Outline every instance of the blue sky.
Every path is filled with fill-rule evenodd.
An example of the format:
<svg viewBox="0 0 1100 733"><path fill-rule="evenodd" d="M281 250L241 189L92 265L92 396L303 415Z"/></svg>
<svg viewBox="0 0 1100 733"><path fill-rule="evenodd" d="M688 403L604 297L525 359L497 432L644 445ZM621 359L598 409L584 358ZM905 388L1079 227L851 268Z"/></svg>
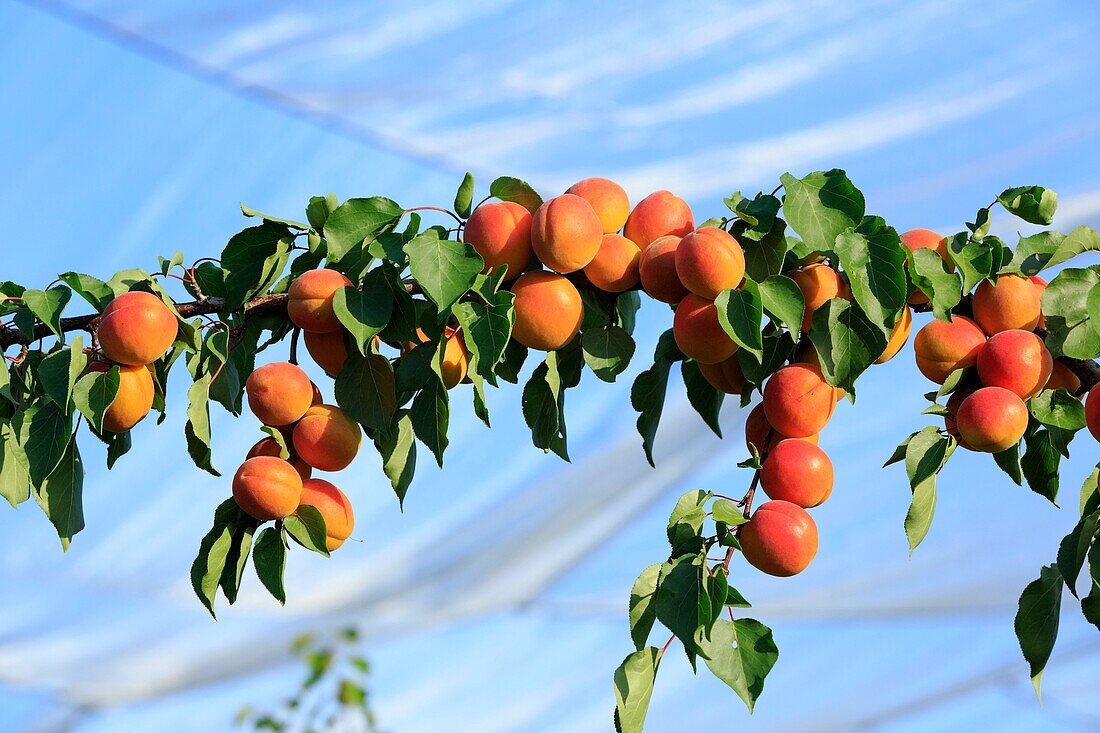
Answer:
<svg viewBox="0 0 1100 733"><path fill-rule="evenodd" d="M1100 9L1085 1L1035 9L1032 3L767 2L748 5L584 4L324 3L307 11L285 2L227 9L217 2L84 2L61 14L0 0L0 171L0 217L7 223L0 278L41 286L70 268L102 276L182 249L189 259L215 254L245 223L237 204L297 217L309 196L333 190L342 197L386 194L406 205L449 204L464 169L477 171L482 191L494 173L525 177L549 195L590 174L620 179L635 199L664 186L688 197L700 220L722 211L721 198L734 190L771 190L780 173L843 166L868 197L868 208L901 229L924 225L951 233L1006 186L1041 183L1062 194L1058 227L1100 223L1100 99L1092 92L1100 67ZM362 455L340 481L357 506L357 539L328 562L296 554L288 570L289 603L281 610L253 583L215 625L192 596L185 573L227 483L191 467L182 443L183 394L175 393L166 424L137 431L134 450L110 473L88 449L87 528L63 557L50 527L33 504L0 514L0 731L42 730L70 713L73 732L226 730L238 706L279 699L297 674L282 654L294 632L360 624L375 667L375 697L387 730L559 733L608 729L611 671L629 650L624 603L634 575L663 555L664 522L675 495L700 486L731 493L743 486L741 416L727 405L725 443L710 438L674 387L658 443L658 471L645 467L629 404L629 385L670 320L666 309L643 310L637 359L625 380L609 388L588 377L568 402L574 463L569 466L530 447L515 388L490 395L495 429L488 434L467 411L454 419L446 469L422 462L402 516L373 455ZM862 381L858 407L842 405L822 441L837 467L837 489L816 515L823 541L818 558L803 576L779 582L734 565L734 581L776 633L782 655L752 718L726 688L672 656L662 669L651 712L651 731L722 722L749 731L1094 730L1100 713L1093 685L1100 667L1096 633L1067 608L1058 649L1045 678L1046 706L1036 706L1011 628L1016 599L1073 524L1077 489L1099 452L1084 438L1065 468L1063 511L1010 484L986 457L959 454L944 473L933 531L910 561L901 525L909 496L902 470L880 466L899 439L921 426L923 382L908 349ZM215 464L227 472L259 434L251 419L215 415ZM1013 243L1017 225L1001 218L996 228Z"/></svg>

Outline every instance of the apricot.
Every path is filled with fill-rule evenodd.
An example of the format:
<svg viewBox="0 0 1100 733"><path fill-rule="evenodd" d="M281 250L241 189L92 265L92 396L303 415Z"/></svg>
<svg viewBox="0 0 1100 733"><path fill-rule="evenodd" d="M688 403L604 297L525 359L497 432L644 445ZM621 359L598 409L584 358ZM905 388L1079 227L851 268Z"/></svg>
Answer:
<svg viewBox="0 0 1100 733"><path fill-rule="evenodd" d="M975 449L959 434L957 423L955 418L958 412L959 407L965 399L973 393L974 389L958 389L952 393L946 404L946 408L950 414L944 416L945 429L950 435L954 437L960 446L968 450L974 451Z"/></svg>
<svg viewBox="0 0 1100 733"><path fill-rule="evenodd" d="M521 275L531 262L532 256L531 231L532 216L526 208L514 202L495 202L481 205L470 216L465 225L463 239L475 249L485 262L485 272L507 265L506 280L512 280Z"/></svg>
<svg viewBox="0 0 1100 733"><path fill-rule="evenodd" d="M988 336L1010 329L1033 330L1038 326L1041 315L1041 300L1043 289L1029 279L1015 275L1000 275L996 284L984 279L974 292L972 303L975 320Z"/></svg>
<svg viewBox="0 0 1100 733"><path fill-rule="evenodd" d="M319 470L328 471L338 471L347 467L357 455L362 439L362 433L358 424L339 407L323 404L310 407L294 427L293 436L293 444L296 454L309 465Z"/></svg>
<svg viewBox="0 0 1100 733"><path fill-rule="evenodd" d="M1055 360L1052 367L1051 375L1046 384L1046 389L1056 389L1060 387L1065 389L1072 395L1076 395L1081 387L1081 381L1079 377L1062 362Z"/></svg>
<svg viewBox="0 0 1100 733"><path fill-rule="evenodd" d="M837 399L835 389L826 382L819 367L815 365L798 363L782 367L774 373L765 385L762 403L767 420L779 433L792 438L806 437L819 433L829 421L835 409Z"/></svg>
<svg viewBox="0 0 1100 733"><path fill-rule="evenodd" d="M245 460L234 475L232 482L232 495L241 509L254 518L263 521L285 518L296 510L303 490L303 479L290 463L277 457L267 456L258 456Z"/></svg>
<svg viewBox="0 0 1100 733"><path fill-rule="evenodd" d="M719 321L717 309L713 302L690 293L677 306L673 321L673 333L676 344L685 355L701 364L716 364L733 356L737 349L737 344L723 329Z"/></svg>
<svg viewBox="0 0 1100 733"><path fill-rule="evenodd" d="M303 485L299 506L311 506L317 509L324 519L327 538L326 546L330 552L339 548L354 530L354 513L348 497L339 489L329 482L322 479L308 479Z"/></svg>
<svg viewBox="0 0 1100 733"><path fill-rule="evenodd" d="M469 352L463 339L461 330L450 325L444 328L445 342L441 373L443 384L447 389L451 389L466 379L469 365ZM422 329L418 328L416 332L420 343L427 343L429 339ZM406 352L412 350L418 343L406 342L403 347Z"/></svg>
<svg viewBox="0 0 1100 733"><path fill-rule="evenodd" d="M827 455L819 446L802 439L786 439L777 443L763 462L760 474L760 486L771 499L785 500L804 508L817 507L826 500L832 491L834 476L833 466Z"/></svg>
<svg viewBox="0 0 1100 733"><path fill-rule="evenodd" d="M348 358L348 353L346 340L347 330L342 328L334 331L322 333L318 332L304 331L304 341L308 352L315 362L319 366L331 377L335 378L342 370Z"/></svg>
<svg viewBox="0 0 1100 733"><path fill-rule="evenodd" d="M610 233L603 236L599 249L594 259L584 267L584 274L594 286L606 292L616 293L625 291L635 286L639 280L639 264L642 250L631 240L618 234Z"/></svg>
<svg viewBox="0 0 1100 733"><path fill-rule="evenodd" d="M713 364L698 363L699 371L709 384L722 393L734 395L740 395L745 389L745 379L736 354L720 362Z"/></svg>
<svg viewBox="0 0 1100 733"><path fill-rule="evenodd" d="M895 323L889 337L888 342L883 352L874 362L876 364L881 364L886 362L893 358L900 350L904 346L910 335L913 321L911 312L909 308L905 307Z"/></svg>
<svg viewBox="0 0 1100 733"><path fill-rule="evenodd" d="M515 319L512 334L516 341L530 348L547 351L557 350L568 344L578 334L583 318L583 305L578 291L570 281L561 275L542 271L533 271L523 275L513 284Z"/></svg>
<svg viewBox="0 0 1100 733"><path fill-rule="evenodd" d="M1032 332L1015 329L1011 329L994 334L979 351L977 359L977 371L983 385L1004 387L1026 400L1036 395L1046 386L1053 370L1053 360L1042 339Z"/></svg>
<svg viewBox="0 0 1100 733"><path fill-rule="evenodd" d="M1027 406L1018 395L1002 387L991 386L978 389L962 401L955 415L958 430L961 437L976 451L995 453L1005 450L1018 443L1025 433L1029 420Z"/></svg>
<svg viewBox="0 0 1100 733"><path fill-rule="evenodd" d="M245 389L249 407L259 420L266 425L278 427L293 423L303 416L312 405L313 395L312 383L306 373L296 365L285 362L274 362L259 367L246 379Z"/></svg>
<svg viewBox="0 0 1100 733"><path fill-rule="evenodd" d="M772 500L759 506L753 514L750 521L740 527L739 540L746 560L760 571L778 577L788 577L799 573L807 567L815 556L818 548L818 532L814 520L804 509L788 501Z"/></svg>
<svg viewBox="0 0 1100 733"><path fill-rule="evenodd" d="M150 412L154 400L155 388L151 373L146 366L119 365L119 385L114 399L103 415L102 430L117 433L128 431L142 420ZM88 370L98 372L108 372L112 365L101 361L90 363Z"/></svg>
<svg viewBox="0 0 1100 733"><path fill-rule="evenodd" d="M325 333L341 330L342 326L333 309L333 298L337 291L353 283L341 273L330 269L314 269L303 273L291 283L288 292L287 310L290 320L303 331Z"/></svg>
<svg viewBox="0 0 1100 733"><path fill-rule="evenodd" d="M616 183L606 178L592 177L578 182L566 190L567 194L577 195L589 202L600 221L605 234L616 233L622 229L630 212L629 199L624 189Z"/></svg>
<svg viewBox="0 0 1100 733"><path fill-rule="evenodd" d="M96 332L101 351L108 359L119 364L131 366L143 366L158 360L172 345L178 332L178 323L175 315L160 298L150 293L141 291L131 291L114 298L104 309Z"/></svg>
<svg viewBox="0 0 1100 733"><path fill-rule="evenodd" d="M818 263L807 266L790 274L802 293L805 305L802 326L802 332L809 332L812 322L813 313L831 299L839 297L849 299L851 295L847 283L843 280L838 272L827 265Z"/></svg>
<svg viewBox="0 0 1100 733"><path fill-rule="evenodd" d="M638 203L627 218L624 228L624 235L639 245L643 250L658 238L669 235L682 237L694 229L694 219L690 208L685 201L666 190L660 190L651 194Z"/></svg>
<svg viewBox="0 0 1100 733"><path fill-rule="evenodd" d="M918 228L902 233L900 237L902 244L911 251L923 248L932 249L943 259L950 271L954 271L954 265L950 258L948 250L948 240L937 233L927 229ZM928 303L928 298L921 290L915 290L908 300L910 305L920 305Z"/></svg>
<svg viewBox="0 0 1100 733"><path fill-rule="evenodd" d="M775 430L768 421L761 402L751 410L746 420L745 429L746 446L750 452L755 448L757 453L762 455L766 452L770 452L779 442L789 438ZM814 434L797 439L806 441L816 445L819 441L819 434ZM770 431L771 436L765 447L765 441Z"/></svg>
<svg viewBox="0 0 1100 733"><path fill-rule="evenodd" d="M717 227L703 227L684 236L675 251L675 264L678 277L685 287L694 294L712 301L724 290L737 288L743 280L745 272L745 258L742 248L735 238L724 230Z"/></svg>
<svg viewBox="0 0 1100 733"><path fill-rule="evenodd" d="M594 259L600 247L603 236L603 227L593 208L584 198L568 193L549 200L540 206L533 216L531 230L532 245L534 252L549 269L559 273L570 273L582 269Z"/></svg>
<svg viewBox="0 0 1100 733"><path fill-rule="evenodd" d="M1100 383L1089 390L1085 405L1086 423L1089 431L1097 441L1100 441Z"/></svg>
<svg viewBox="0 0 1100 733"><path fill-rule="evenodd" d="M917 367L929 380L942 384L952 372L958 369L975 365L979 352L985 343L985 335L975 322L965 317L955 315L949 323L936 319L927 324L919 330L914 339L914 350Z"/></svg>
<svg viewBox="0 0 1100 733"><path fill-rule="evenodd" d="M654 299L671 304L679 303L689 292L680 279L676 267L675 253L681 241L681 236L668 235L656 239L643 249L639 261L639 275L643 290Z"/></svg>
<svg viewBox="0 0 1100 733"><path fill-rule="evenodd" d="M288 460L303 480L310 478L313 468L299 457L295 456L292 450L288 451L289 455L289 459L281 459L281 451L278 443L272 436L262 439L252 446L246 455L246 459L253 458L259 456L266 456L280 458L280 460Z"/></svg>
<svg viewBox="0 0 1100 733"><path fill-rule="evenodd" d="M1037 275L1029 277L1029 280L1039 289L1040 303L1041 305L1042 296L1045 290L1048 286L1048 282L1043 278ZM1038 324L1038 328L1047 329L1046 317L1041 312Z"/></svg>

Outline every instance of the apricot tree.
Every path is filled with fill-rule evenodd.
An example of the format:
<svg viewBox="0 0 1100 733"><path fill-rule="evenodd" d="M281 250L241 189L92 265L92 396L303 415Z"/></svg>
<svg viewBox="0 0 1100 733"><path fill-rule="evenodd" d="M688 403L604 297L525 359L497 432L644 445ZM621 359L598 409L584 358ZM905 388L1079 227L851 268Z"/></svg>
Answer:
<svg viewBox="0 0 1100 733"><path fill-rule="evenodd" d="M623 188L603 178L585 179L547 202L521 179L498 178L475 207L473 177L466 174L452 208L403 207L386 198L312 197L303 223L241 208L258 222L231 237L217 259L161 258L156 271L124 270L105 281L70 271L42 291L0 282L0 344L11 367L0 371L0 491L15 506L33 496L67 546L83 526L80 426L105 443L108 469L131 448L132 429L154 410L163 420L168 379L178 360L188 373L185 439L196 466L215 475L210 403L239 416L247 405L265 433L242 460L190 570L195 592L212 615L218 593L234 603L250 556L261 583L282 603L286 554L294 542L322 556L337 550L355 529L352 502L334 483L312 475L350 466L366 434L401 504L412 481L419 443L442 466L453 394L469 393L475 415L489 425L487 387L517 382L530 351L544 352L523 386L522 410L535 447L569 460L565 401L586 370L602 381L615 382L635 356L634 321L643 295L672 306L672 324L630 392L644 452L650 462L672 369L678 363L688 400L713 432L726 394L745 408L762 395L745 420L747 485L741 497L694 490L678 498L668 524L669 555L641 572L629 596L629 629L635 648L614 674L617 729L641 731L658 667L674 641L733 689L751 710L779 653L768 626L739 612L750 604L729 581L735 555L771 576L791 576L806 569L817 552L818 530L811 514L833 491L833 465L817 441L843 397L855 403L857 378L897 354L909 337L915 312L934 316L913 338L917 368L934 384L925 413L944 420L910 434L886 463L903 462L913 498L903 526L912 552L925 538L935 512L937 476L957 447L988 453L1011 480L1054 502L1060 489L1059 464L1080 429L1100 435L1100 265L1064 267L1075 256L1100 249L1100 234L1086 227L1023 236L1014 249L988 232L993 205L1031 224L1050 225L1058 199L1038 186L1007 189L952 237L919 228L899 234L880 217L867 214L863 195L840 170L785 176L772 194L730 195L725 214L698 223L686 202L664 190L631 205ZM1078 524L1022 595L1014 625L1036 689L1055 640L1063 586L1080 599L1083 615L1100 628L1100 468L1084 479ZM334 405L297 364L299 341L333 382ZM266 348L290 338L290 360L256 365ZM86 316L64 316L75 292L96 312ZM662 648L648 644L658 622L671 634ZM1087 560L1090 580L1086 589L1076 583ZM1062 267L1048 284L1038 272ZM758 488L770 499L755 507ZM425 227L428 213L444 222Z"/></svg>

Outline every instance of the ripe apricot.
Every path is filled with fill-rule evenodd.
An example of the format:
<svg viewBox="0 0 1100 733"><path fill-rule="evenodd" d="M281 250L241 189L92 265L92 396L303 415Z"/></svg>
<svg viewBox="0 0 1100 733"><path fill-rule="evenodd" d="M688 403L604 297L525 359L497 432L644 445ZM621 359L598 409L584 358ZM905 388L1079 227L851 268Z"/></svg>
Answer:
<svg viewBox="0 0 1100 733"><path fill-rule="evenodd" d="M557 350L568 344L578 334L583 318L583 304L576 288L569 280L560 275L543 271L533 271L523 275L513 284L515 319L512 336L520 343L531 348L547 351Z"/></svg>
<svg viewBox="0 0 1100 733"><path fill-rule="evenodd" d="M533 251L547 268L559 273L570 273L582 269L594 259L600 247L603 236L603 227L596 213L586 199L572 194L563 194L542 204L532 218L531 235Z"/></svg>
<svg viewBox="0 0 1100 733"><path fill-rule="evenodd" d="M624 226L624 235L635 242L645 251L646 247L659 238L668 235L682 237L694 229L694 219L690 208L685 201L666 190L660 190L651 194L638 203L631 212Z"/></svg>
<svg viewBox="0 0 1100 733"><path fill-rule="evenodd" d="M1054 360L1052 368L1051 375L1046 384L1046 389L1056 389L1060 387L1065 389L1072 395L1076 395L1081 387L1081 381L1073 371L1060 361Z"/></svg>
<svg viewBox="0 0 1100 733"><path fill-rule="evenodd" d="M293 433L293 444L296 454L309 465L319 470L328 471L338 471L347 467L355 457L361 444L362 434L359 425L337 406L321 404L309 408L300 420L295 425Z"/></svg>
<svg viewBox="0 0 1100 733"><path fill-rule="evenodd" d="M955 417L959 434L974 450L995 453L1005 450L1019 442L1028 426L1028 410L1022 399L1008 389L993 386L980 388L964 399L956 412Z"/></svg>
<svg viewBox="0 0 1100 733"><path fill-rule="evenodd" d="M482 204L471 215L465 225L463 240L475 248L485 262L485 272L507 265L505 280L514 280L529 266L532 257L531 230L532 217L529 211L519 204L505 201Z"/></svg>
<svg viewBox="0 0 1100 733"><path fill-rule="evenodd" d="M1015 329L1011 329L994 334L979 351L977 359L977 371L983 385L1004 387L1026 400L1038 394L1047 384L1053 370L1053 360L1042 339L1032 332Z"/></svg>
<svg viewBox="0 0 1100 733"><path fill-rule="evenodd" d="M946 408L950 414L944 416L945 429L950 435L954 437L960 446L968 450L974 451L975 449L959 434L957 423L955 418L958 412L959 407L965 399L973 393L974 389L958 389L952 393L946 404Z"/></svg>
<svg viewBox="0 0 1100 733"><path fill-rule="evenodd" d="M1086 423L1089 431L1096 440L1100 442L1100 383L1089 390L1085 405Z"/></svg>
<svg viewBox="0 0 1100 733"><path fill-rule="evenodd" d="M914 338L914 349L917 368L931 381L942 384L955 369L972 366L976 363L979 352L986 340L983 332L971 319L955 315L949 323L936 319L921 328Z"/></svg>
<svg viewBox="0 0 1100 733"><path fill-rule="evenodd" d="M675 260L677 275L685 287L694 294L713 301L722 290L737 288L743 280L745 272L745 258L742 248L735 238L719 227L704 227L684 235L675 251Z"/></svg>
<svg viewBox="0 0 1100 733"><path fill-rule="evenodd" d="M834 473L832 464L826 453L818 446L803 439L784 439L774 446L762 464L760 475L760 485L770 498L788 501L804 508L815 507L824 502L832 492Z"/></svg>
<svg viewBox="0 0 1100 733"><path fill-rule="evenodd" d="M446 389L451 389L466 379L469 365L469 354L460 329L450 326L444 328L445 342L442 366L442 380ZM416 332L420 343L427 343L429 339L422 329L418 328ZM404 344L404 351L412 350L418 343L408 342Z"/></svg>
<svg viewBox="0 0 1100 733"><path fill-rule="evenodd" d="M103 416L102 427L104 431L117 433L128 431L143 419L150 411L154 400L155 388L151 373L146 366L119 365L119 386L115 397ZM89 364L88 371L107 372L113 365L100 361Z"/></svg>
<svg viewBox="0 0 1100 733"><path fill-rule="evenodd" d="M737 349L737 344L723 329L719 321L717 309L713 302L693 294L688 294L677 306L673 321L673 333L676 344L685 355L701 364L716 364L733 356Z"/></svg>
<svg viewBox="0 0 1100 733"><path fill-rule="evenodd" d="M1041 300L1043 289L1029 279L1015 275L1001 275L995 284L987 280L982 281L974 292L972 303L975 320L985 333L990 336L999 332L1011 329L1033 330L1038 326L1041 315Z"/></svg>
<svg viewBox="0 0 1100 733"><path fill-rule="evenodd" d="M838 272L827 265L818 263L807 266L790 274L802 293L805 305L802 326L802 332L808 332L811 328L813 313L831 299L839 297L848 299L852 298L847 284L842 278Z"/></svg>
<svg viewBox="0 0 1100 733"><path fill-rule="evenodd" d="M764 388L762 405L768 421L781 434L795 438L807 437L819 433L829 421L835 409L837 399L835 389L824 380L820 368L813 364L798 363L782 367L771 376Z"/></svg>
<svg viewBox="0 0 1100 733"><path fill-rule="evenodd" d="M263 521L285 518L294 512L298 505L302 493L303 483L301 476L290 463L279 458L270 456L258 456L244 460L231 481L233 497L242 510L256 519Z"/></svg>
<svg viewBox="0 0 1100 733"><path fill-rule="evenodd" d="M814 520L804 509L788 501L772 500L759 506L753 514L750 521L741 527L739 539L746 560L760 571L778 577L788 577L799 573L807 567L815 556L818 548L818 532Z"/></svg>
<svg viewBox="0 0 1100 733"><path fill-rule="evenodd" d="M335 378L342 370L348 357L346 338L348 332L342 328L335 331L323 333L304 331L304 341L308 352L315 362L331 377Z"/></svg>
<svg viewBox="0 0 1100 733"><path fill-rule="evenodd" d="M348 497L339 489L329 482L322 479L308 479L303 485L299 506L311 506L317 509L324 519L327 538L327 548L330 552L339 548L354 530L354 513Z"/></svg>
<svg viewBox="0 0 1100 733"><path fill-rule="evenodd" d="M654 299L671 304L679 303L689 292L680 279L676 267L675 254L682 237L672 235L657 238L647 246L643 247L639 263L639 274L643 290Z"/></svg>
<svg viewBox="0 0 1100 733"><path fill-rule="evenodd" d="M629 199L624 189L616 183L606 178L593 177L582 180L567 189L566 193L579 196L588 201L599 218L605 234L615 233L622 229L630 212Z"/></svg>
<svg viewBox="0 0 1100 733"><path fill-rule="evenodd" d="M160 298L150 293L141 291L130 291L115 298L104 308L97 331L98 341L103 354L113 362L130 366L143 366L158 360L172 345L178 332L178 323L174 314Z"/></svg>
<svg viewBox="0 0 1100 733"><path fill-rule="evenodd" d="M341 273L330 269L313 269L305 272L292 282L288 291L287 311L291 321L305 332L327 333L340 330L342 326L333 309L333 298L337 291L353 283Z"/></svg>
<svg viewBox="0 0 1100 733"><path fill-rule="evenodd" d="M744 390L746 382L736 354L718 363L712 364L698 363L699 371L709 384L724 394L740 395Z"/></svg>
<svg viewBox="0 0 1100 733"><path fill-rule="evenodd" d="M303 480L310 478L312 471L312 467L299 457L295 456L293 450L288 450L289 459L281 459L281 451L278 443L273 437L266 437L253 445L246 455L246 459L261 456L277 457L281 460L288 460Z"/></svg>
<svg viewBox="0 0 1100 733"><path fill-rule="evenodd" d="M755 447L757 454L765 454L765 440L770 432L772 437L767 440L766 448L768 452L781 441L789 438L775 430L768 421L764 409L763 403L759 403L751 410L746 420L745 429L746 446L751 453ZM814 434L797 439L806 441L816 445L819 441L819 434Z"/></svg>
<svg viewBox="0 0 1100 733"><path fill-rule="evenodd" d="M306 373L296 365L285 362L273 362L257 368L246 380L245 389L250 409L263 424L271 426L285 426L297 421L312 406L313 394L312 384Z"/></svg>
<svg viewBox="0 0 1100 733"><path fill-rule="evenodd" d="M874 362L876 364L881 364L886 362L893 358L900 350L908 339L912 326L912 314L909 308L905 307L895 323L892 330L886 346L883 352Z"/></svg>
<svg viewBox="0 0 1100 733"><path fill-rule="evenodd" d="M918 228L902 233L900 237L902 244L911 251L923 248L931 249L939 254L946 264L949 270L954 271L954 265L949 256L948 249L948 240L937 233L927 229ZM915 290L908 300L910 305L919 305L928 303L928 298L921 290Z"/></svg>
<svg viewBox="0 0 1100 733"><path fill-rule="evenodd" d="M616 293L626 291L639 282L639 264L642 250L631 240L618 234L610 233L603 236L599 249L594 259L584 267L584 274L594 286L606 292Z"/></svg>

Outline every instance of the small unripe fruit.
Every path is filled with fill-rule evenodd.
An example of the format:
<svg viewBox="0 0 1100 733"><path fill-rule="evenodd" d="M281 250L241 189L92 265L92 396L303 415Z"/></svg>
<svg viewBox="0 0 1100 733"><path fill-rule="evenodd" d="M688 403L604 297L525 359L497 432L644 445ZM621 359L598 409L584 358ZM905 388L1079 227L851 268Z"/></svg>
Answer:
<svg viewBox="0 0 1100 733"><path fill-rule="evenodd" d="M494 202L480 205L467 220L463 236L464 241L472 246L485 261L485 272L507 265L506 280L514 280L529 266L532 256L531 233L532 216L526 208L514 202Z"/></svg>
<svg viewBox="0 0 1100 733"><path fill-rule="evenodd" d="M723 329L719 321L717 308L714 303L690 293L677 306L673 321L673 333L676 344L685 355L701 364L716 364L730 358L737 351L737 344Z"/></svg>
<svg viewBox="0 0 1100 733"><path fill-rule="evenodd" d="M934 250L943 260L949 271L954 271L954 265L950 258L948 251L948 240L936 232L926 229L917 228L900 234L901 244L911 251L923 248ZM928 303L928 298L921 290L915 290L908 300L910 305L919 305Z"/></svg>
<svg viewBox="0 0 1100 733"><path fill-rule="evenodd" d="M743 251L736 239L724 230L716 227L703 227L684 236L675 251L676 270L680 280L687 289L696 295L712 301L724 290L737 288L745 277L745 259Z"/></svg>
<svg viewBox="0 0 1100 733"><path fill-rule="evenodd" d="M909 308L905 307L895 324L893 328L886 347L881 355L875 360L874 364L881 364L886 362L893 358L900 350L908 339L912 326L912 314Z"/></svg>
<svg viewBox="0 0 1100 733"><path fill-rule="evenodd" d="M342 491L329 482L322 479L308 479L303 485L299 506L311 506L317 509L324 519L327 538L327 548L330 552L340 547L354 530L354 513L349 499Z"/></svg>
<svg viewBox="0 0 1100 733"><path fill-rule="evenodd" d="M813 313L827 303L830 299L839 298L851 299L851 295L847 284L836 270L824 264L813 264L789 274L802 292L805 305L802 326L802 332L809 332L812 324Z"/></svg>
<svg viewBox="0 0 1100 733"><path fill-rule="evenodd" d="M329 333L343 328L333 309L333 298L337 291L352 284L348 278L341 273L330 269L313 269L305 272L292 282L288 291L287 311L291 321L305 332Z"/></svg>
<svg viewBox="0 0 1100 733"><path fill-rule="evenodd" d="M289 459L283 459L281 457L281 450L277 441L270 436L259 441L250 449L246 455L246 459L253 458L259 456L265 456L278 458L289 461L294 468L303 480L310 478L312 471L312 467L300 458L295 456L292 451L288 451Z"/></svg>
<svg viewBox="0 0 1100 733"><path fill-rule="evenodd" d="M1085 405L1086 423L1089 431L1096 440L1100 442L1100 383L1091 389L1088 394Z"/></svg>
<svg viewBox="0 0 1100 733"><path fill-rule="evenodd" d="M346 338L348 334L346 330L342 328L335 331L323 333L304 331L304 341L308 352L315 362L319 366L331 377L335 378L342 370L348 358L348 354Z"/></svg>
<svg viewBox="0 0 1100 733"><path fill-rule="evenodd" d="M1032 331L1038 326L1041 316L1041 300L1043 288L1027 278L1015 275L1000 275L996 284L984 279L974 292L972 303L975 320L987 335L992 335L1006 330L1017 329Z"/></svg>
<svg viewBox="0 0 1100 733"><path fill-rule="evenodd" d="M788 577L798 574L808 566L815 556L818 548L818 533L816 525L811 516L802 508L790 502L779 500L773 500L763 504L754 512L750 521L741 527L739 539L746 560L760 571L778 577Z"/></svg>
<svg viewBox="0 0 1100 733"><path fill-rule="evenodd" d="M630 212L629 199L624 189L616 183L605 178L596 177L582 180L567 189L566 193L576 195L587 200L599 218L605 234L615 233L622 229Z"/></svg>
<svg viewBox="0 0 1100 733"><path fill-rule="evenodd" d="M148 367L142 366L119 365L119 385L114 399L103 416L102 427L104 431L116 433L128 431L141 421L151 410L155 394L155 385ZM93 362L88 366L89 371L108 372L112 365L102 362Z"/></svg>
<svg viewBox="0 0 1100 733"><path fill-rule="evenodd" d="M349 466L357 454L362 438L360 426L338 407L323 404L309 408L300 420L295 425L293 433L293 444L296 454L312 467L325 471L339 471Z"/></svg>
<svg viewBox="0 0 1100 733"><path fill-rule="evenodd" d="M303 482L299 474L291 464L277 457L260 456L247 459L239 468L232 481L232 496L242 510L256 519L263 521L285 518L296 510L302 493Z"/></svg>
<svg viewBox="0 0 1100 733"><path fill-rule="evenodd" d="M722 393L734 395L740 395L745 389L745 379L736 354L716 364L697 363L699 371L709 384Z"/></svg>
<svg viewBox="0 0 1100 733"><path fill-rule="evenodd" d="M1041 338L1029 331L1011 329L994 334L980 350L977 359L977 371L983 385L1003 387L1013 392L1026 401L1037 394L1046 386L1053 369L1053 360Z"/></svg>
<svg viewBox="0 0 1100 733"><path fill-rule="evenodd" d="M595 257L584 269L584 274L594 286L606 292L616 293L626 291L638 283L639 277L639 264L641 256L641 250L634 242L618 234L610 233L603 236L600 247Z"/></svg>
<svg viewBox="0 0 1100 733"><path fill-rule="evenodd" d="M952 372L958 369L976 365L978 354L986 340L984 334L977 324L967 318L955 315L949 323L938 319L932 321L920 329L914 339L914 348L916 363L920 371L931 381L942 384Z"/></svg>
<svg viewBox="0 0 1100 733"><path fill-rule="evenodd" d="M681 240L679 236L670 235L657 238L647 246L643 247L639 262L639 273L643 290L654 299L671 304L679 303L689 292L680 279L676 267L675 253Z"/></svg>
<svg viewBox="0 0 1100 733"><path fill-rule="evenodd" d="M249 407L259 420L266 425L278 427L288 425L297 421L312 406L313 396L312 383L304 371L295 365L285 362L274 362L259 367L247 378L245 388Z"/></svg>
<svg viewBox="0 0 1100 733"><path fill-rule="evenodd" d="M757 454L763 454L773 449L776 444L789 438L774 429L768 421L762 402L751 410L746 420L745 429L746 446L750 453L755 449ZM819 434L813 434L799 439L816 445L819 441ZM765 451L765 441L770 432L771 436L767 442Z"/></svg>
<svg viewBox="0 0 1100 733"><path fill-rule="evenodd" d="M97 331L97 336L102 353L113 362L130 366L143 366L158 360L172 345L178 332L178 323L175 315L160 298L150 293L141 291L130 291L117 297L109 303L103 311Z"/></svg>
<svg viewBox="0 0 1100 733"><path fill-rule="evenodd" d="M582 269L594 259L599 249L603 236L603 228L595 212L586 200L573 194L563 194L542 204L533 216L531 231L532 246L535 253L546 267L558 273L570 273Z"/></svg>
<svg viewBox="0 0 1100 733"><path fill-rule="evenodd" d="M956 421L959 434L974 450L993 453L1005 450L1018 443L1025 433L1028 423L1028 410L1022 399L1011 391L1000 387L982 387L964 399L956 412Z"/></svg>
<svg viewBox="0 0 1100 733"><path fill-rule="evenodd" d="M770 498L788 501L804 508L815 507L824 502L832 492L834 473L832 463L824 451L818 446L805 440L789 438L781 441L772 448L762 465L760 475L760 485Z"/></svg>
<svg viewBox="0 0 1100 733"><path fill-rule="evenodd" d="M825 427L832 415L837 401L836 390L825 381L820 370L816 365L799 363L782 367L772 375L765 386L762 403L768 422L778 431L784 435L795 438L807 437L818 433Z"/></svg>
<svg viewBox="0 0 1100 733"><path fill-rule="evenodd" d="M533 271L523 275L512 286L516 319L511 336L518 342L531 348L547 351L557 350L568 344L578 334L583 318L583 303L575 286L561 275L542 271Z"/></svg>
<svg viewBox="0 0 1100 733"><path fill-rule="evenodd" d="M690 208L685 201L666 190L661 190L651 194L638 203L631 212L624 226L624 235L634 241L645 251L646 247L659 238L668 235L682 237L694 229L694 220Z"/></svg>

